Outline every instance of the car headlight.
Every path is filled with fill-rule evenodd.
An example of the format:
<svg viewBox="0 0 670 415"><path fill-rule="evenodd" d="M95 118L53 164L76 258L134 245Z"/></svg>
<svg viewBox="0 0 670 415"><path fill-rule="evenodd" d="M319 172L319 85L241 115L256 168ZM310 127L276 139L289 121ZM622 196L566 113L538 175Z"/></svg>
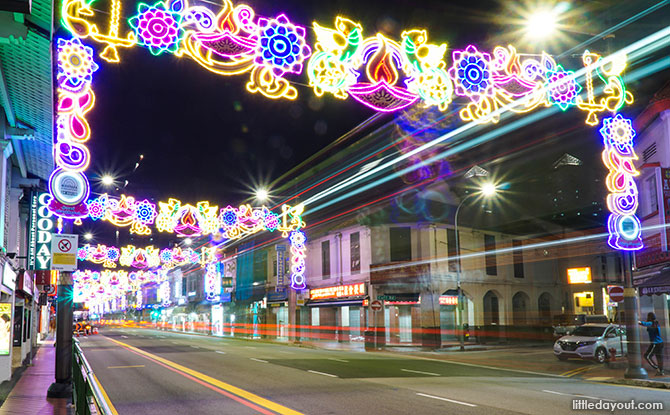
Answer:
<svg viewBox="0 0 670 415"><path fill-rule="evenodd" d="M581 341L577 343L578 348L579 347L583 346L592 345L596 343L595 341Z"/></svg>

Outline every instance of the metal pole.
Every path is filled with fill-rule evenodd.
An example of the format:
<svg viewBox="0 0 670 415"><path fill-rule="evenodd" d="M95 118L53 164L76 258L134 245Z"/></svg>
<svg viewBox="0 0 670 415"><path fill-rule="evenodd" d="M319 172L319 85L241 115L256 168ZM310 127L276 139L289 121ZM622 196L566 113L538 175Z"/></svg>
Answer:
<svg viewBox="0 0 670 415"><path fill-rule="evenodd" d="M57 291L57 321L56 344L55 382L50 385L47 393L47 397L58 398L63 398L71 396L72 392L71 379L72 381L72 355L73 351L72 347L73 325L73 284L71 272L60 272Z"/></svg>
<svg viewBox="0 0 670 415"><path fill-rule="evenodd" d="M624 270L625 285L624 292L624 304L627 342L628 366L624 375L625 378L642 379L648 378L647 372L641 365L641 360L640 339L638 323L639 317L636 291L632 283L632 252L623 253L625 263Z"/></svg>
<svg viewBox="0 0 670 415"><path fill-rule="evenodd" d="M458 225L458 216L461 208L468 198L475 194L470 194L465 197L458 206L455 213L454 225L455 229L455 233L456 251L458 260L457 267L457 316L458 330L457 330L459 341L460 351L464 351L464 340L462 322L462 312L463 304L462 300L461 277L460 243Z"/></svg>

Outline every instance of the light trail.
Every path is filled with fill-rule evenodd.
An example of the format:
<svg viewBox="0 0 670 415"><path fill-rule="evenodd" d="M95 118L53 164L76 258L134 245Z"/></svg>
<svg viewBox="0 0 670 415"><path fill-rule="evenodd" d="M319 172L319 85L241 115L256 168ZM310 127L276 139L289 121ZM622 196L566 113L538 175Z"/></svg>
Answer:
<svg viewBox="0 0 670 415"><path fill-rule="evenodd" d="M410 157L447 140L458 137L460 134L468 132L476 127L484 127L480 124L470 122L439 137L434 140L396 158L367 171L353 176L346 180L307 199L303 204L307 206L330 195L384 170ZM430 163L491 140L501 135L540 120L557 112L557 107L551 107L525 116L520 119L491 131L476 139L465 142L423 162ZM603 64L609 63L616 57L624 54L634 59L644 56L670 44L670 26L622 49L603 59ZM312 213L366 190L419 168L419 164L388 175L375 182L332 200L317 207L311 208L308 212ZM521 105L532 97L525 97L506 107L501 107L492 114L511 116L508 107ZM644 76L648 76L651 70L644 71L638 70L626 76L626 79L635 80ZM583 77L591 67L584 67L575 73L575 77ZM652 67L656 71L664 69L664 59Z"/></svg>

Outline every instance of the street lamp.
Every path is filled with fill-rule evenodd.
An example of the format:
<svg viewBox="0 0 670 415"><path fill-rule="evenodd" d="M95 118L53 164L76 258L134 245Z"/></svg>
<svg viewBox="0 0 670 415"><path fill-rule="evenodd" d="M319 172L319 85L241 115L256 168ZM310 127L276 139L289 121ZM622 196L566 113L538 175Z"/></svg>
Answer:
<svg viewBox="0 0 670 415"><path fill-rule="evenodd" d="M108 174L101 176L101 183L105 186L111 186L113 185L115 180L114 177Z"/></svg>
<svg viewBox="0 0 670 415"><path fill-rule="evenodd" d="M90 241L93 237L92 233L88 232L83 235L85 240Z"/></svg>
<svg viewBox="0 0 670 415"><path fill-rule="evenodd" d="M269 196L269 193L267 189L263 188L260 188L255 191L255 197L257 201L262 203L268 200Z"/></svg>
<svg viewBox="0 0 670 415"><path fill-rule="evenodd" d="M188 238L184 239L184 241L185 245L190 246L192 244L192 240L191 238Z"/></svg>
<svg viewBox="0 0 670 415"><path fill-rule="evenodd" d="M526 22L526 32L528 36L534 39L545 39L555 32L557 25L557 18L556 13L552 10L541 10L543 11L538 11L529 16Z"/></svg>
<svg viewBox="0 0 670 415"><path fill-rule="evenodd" d="M463 304L463 298L461 286L461 269L460 246L458 223L458 218L461 208L467 200L475 196L481 195L487 198L493 197L497 192L497 186L490 182L483 184L479 192L472 193L464 197L456 209L454 222L455 232L456 253L458 258L457 271L457 294L458 298L457 305L457 310L458 332L460 346L460 350L464 352L464 338L462 318Z"/></svg>

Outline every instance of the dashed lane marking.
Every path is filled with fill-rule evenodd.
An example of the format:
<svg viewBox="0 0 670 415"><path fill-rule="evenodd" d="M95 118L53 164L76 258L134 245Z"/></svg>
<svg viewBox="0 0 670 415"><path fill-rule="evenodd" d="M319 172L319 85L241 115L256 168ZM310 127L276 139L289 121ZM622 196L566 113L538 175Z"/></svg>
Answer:
<svg viewBox="0 0 670 415"><path fill-rule="evenodd" d="M583 398L590 399L607 401L614 402L614 400L603 398L590 396L579 394L564 393L555 391L547 390L542 390L542 392L559 395L566 396L578 397Z"/></svg>
<svg viewBox="0 0 670 415"><path fill-rule="evenodd" d="M260 359L254 358L250 358L250 360L251 360L263 363L268 363L268 361Z"/></svg>
<svg viewBox="0 0 670 415"><path fill-rule="evenodd" d="M217 350L214 352L221 354L226 354L226 352Z"/></svg>
<svg viewBox="0 0 670 415"><path fill-rule="evenodd" d="M420 371L407 369L400 369L400 370L405 372L421 374L433 376L441 376L440 374L429 372Z"/></svg>
<svg viewBox="0 0 670 415"><path fill-rule="evenodd" d="M309 373L312 373L321 375L331 377L338 378L338 376L336 375L330 374L328 373L311 370L308 370Z"/></svg>
<svg viewBox="0 0 670 415"><path fill-rule="evenodd" d="M415 393L419 396L435 399L466 406L471 407L476 407L477 405L465 402L455 400L437 396L420 393Z"/></svg>
<svg viewBox="0 0 670 415"><path fill-rule="evenodd" d="M125 366L108 366L107 369L114 369L131 368L136 368L145 367L145 365L129 365Z"/></svg>
<svg viewBox="0 0 670 415"><path fill-rule="evenodd" d="M329 360L337 361L339 362L348 363L349 361L347 360L335 358L326 358Z"/></svg>

